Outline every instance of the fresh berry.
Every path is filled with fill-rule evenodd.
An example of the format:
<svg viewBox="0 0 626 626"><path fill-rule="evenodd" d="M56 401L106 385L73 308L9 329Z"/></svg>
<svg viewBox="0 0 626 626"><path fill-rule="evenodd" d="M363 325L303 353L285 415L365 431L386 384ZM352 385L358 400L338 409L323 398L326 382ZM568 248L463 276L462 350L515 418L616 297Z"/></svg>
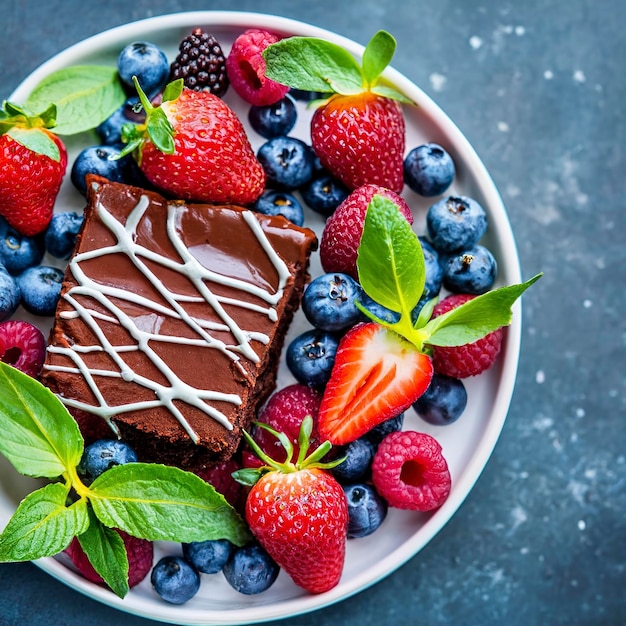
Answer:
<svg viewBox="0 0 626 626"><path fill-rule="evenodd" d="M278 41L278 37L268 31L257 29L249 29L237 37L226 60L227 71L230 82L238 95L251 105L260 106L270 105L282 99L288 93L289 88L268 78L266 74L266 63L262 52L270 45Z"/></svg>
<svg viewBox="0 0 626 626"><path fill-rule="evenodd" d="M225 578L229 585L237 591L246 595L254 595L265 591L272 586L278 576L280 569L276 563L262 547L256 543L251 543L240 548L236 548L222 570Z"/></svg>
<svg viewBox="0 0 626 626"><path fill-rule="evenodd" d="M234 549L234 544L225 539L217 539L183 544L183 554L186 560L199 572L208 574L212 574L220 572L230 557Z"/></svg>
<svg viewBox="0 0 626 626"><path fill-rule="evenodd" d="M28 236L33 236L45 230L52 216L55 202L67 165L67 151L60 138L41 126L54 123L54 112L48 111L40 117L30 117L19 107L5 103L4 109L0 112L5 128L14 122L14 126L0 135L0 169L2 173L0 180L0 213L12 227L22 234Z"/></svg>
<svg viewBox="0 0 626 626"><path fill-rule="evenodd" d="M164 87L169 75L169 63L165 54L158 46L150 42L138 41L126 45L121 51L118 57L117 64L119 76L123 84L130 90L134 91L133 77L136 77L143 91L153 96Z"/></svg>
<svg viewBox="0 0 626 626"><path fill-rule="evenodd" d="M378 448L372 466L372 479L376 489L389 505L396 508L423 511L429 511L440 507L449 495L451 484L451 477L440 444L430 435L413 431L402 431L388 435Z"/></svg>
<svg viewBox="0 0 626 626"><path fill-rule="evenodd" d="M289 89L289 95L298 101L309 103L318 100L323 100L327 98L328 94L324 92L306 90L294 88Z"/></svg>
<svg viewBox="0 0 626 626"><path fill-rule="evenodd" d="M60 295L64 272L58 268L45 265L39 265L27 269L16 278L21 295L21 304L30 313L42 316L50 316L54 315Z"/></svg>
<svg viewBox="0 0 626 626"><path fill-rule="evenodd" d="M20 305L21 299L20 289L16 278L9 273L4 266L0 262L0 322L6 320L12 316Z"/></svg>
<svg viewBox="0 0 626 626"><path fill-rule="evenodd" d="M350 191L339 180L328 174L323 174L314 178L300 190L303 198L306 203L312 210L325 216L330 216L347 197Z"/></svg>
<svg viewBox="0 0 626 626"><path fill-rule="evenodd" d="M425 390L429 385L433 370L430 358L394 332L375 323L368 322L357 325L348 331L341 340L335 358L334 366L323 396L318 417L318 430L322 439L327 439L334 445L341 445L357 439L382 422L393 417L407 409Z"/></svg>
<svg viewBox="0 0 626 626"><path fill-rule="evenodd" d="M403 412L389 419L384 421L366 433L363 438L367 439L377 449L378 446L388 434L402 430L405 414Z"/></svg>
<svg viewBox="0 0 626 626"><path fill-rule="evenodd" d="M298 382L317 388L323 387L329 379L334 362L339 341L336 334L316 329L302 333L293 339L287 347L286 356L286 362L289 370Z"/></svg>
<svg viewBox="0 0 626 626"><path fill-rule="evenodd" d="M206 91L198 92L184 88L179 96L175 87L172 83L171 90L166 89L163 103L158 107L153 107L144 94L140 93L142 105L147 113L147 126L137 126L137 136L130 137L129 150L134 146L138 147L138 158L142 171L150 183L167 194L183 199L201 202L216 203L252 204L261 194L265 185L265 174L252 149L241 121L222 99ZM172 132L162 132L162 113L168 118ZM157 131L150 121L154 115L161 120Z"/></svg>
<svg viewBox="0 0 626 626"><path fill-rule="evenodd" d="M341 463L332 469L333 475L341 484L354 483L364 478L370 468L373 458L375 450L373 444L364 437L362 437L336 449L335 453L337 457L345 459Z"/></svg>
<svg viewBox="0 0 626 626"><path fill-rule="evenodd" d="M359 538L370 535L378 529L387 516L388 510L388 504L377 492L370 484L360 483L344 486L344 490L348 505L348 513L349 517L348 526L348 538Z"/></svg>
<svg viewBox="0 0 626 626"><path fill-rule="evenodd" d="M84 216L80 213L74 212L62 212L54 214L46 231L44 241L46 251L51 255L60 259L69 259L75 246L78 233L83 223Z"/></svg>
<svg viewBox="0 0 626 626"><path fill-rule="evenodd" d="M289 438L296 452L299 453L298 438L303 420L307 416L311 416L313 420L313 426L309 442L311 446L316 447L319 443L316 426L317 416L321 399L321 394L307 385L296 383L285 387L275 392L269 399L267 403L260 413L257 421L269 426L276 431L281 432ZM262 427L256 426L253 430L253 438L262 451L275 460L281 462L286 461L286 451L277 439ZM258 467L262 464L258 457L246 448L242 454L242 460L244 467Z"/></svg>
<svg viewBox="0 0 626 626"><path fill-rule="evenodd" d="M118 108L107 118L97 126L95 130L101 141L102 145L116 146L122 143L122 127L126 124L143 122L143 119L135 119L136 115L132 110L133 105L139 100L134 97Z"/></svg>
<svg viewBox="0 0 626 626"><path fill-rule="evenodd" d="M424 393L413 405L416 412L426 421L434 425L443 426L453 423L461 416L467 404L467 392L463 383L460 379L453 378L435 373L428 388Z"/></svg>
<svg viewBox="0 0 626 626"><path fill-rule="evenodd" d="M332 332L343 330L362 320L362 314L356 304L360 298L362 291L359 285L350 275L338 273L326 273L317 277L308 285L303 295L301 306L305 316L312 325L319 329Z"/></svg>
<svg viewBox="0 0 626 626"><path fill-rule="evenodd" d="M420 242L424 258L425 268L425 284L422 299L424 302L433 298L439 294L443 283L443 269L439 254L429 241L423 237L419 237Z"/></svg>
<svg viewBox="0 0 626 626"><path fill-rule="evenodd" d="M154 567L151 574L151 582L155 592L166 602L177 605L183 604L195 596L200 587L200 573L184 558L170 555L161 558Z"/></svg>
<svg viewBox="0 0 626 626"><path fill-rule="evenodd" d="M223 97L226 93L230 84L226 69L226 58L218 41L212 34L205 32L198 27L182 40L179 46L179 52L170 67L170 80L183 79L185 87L197 91L208 91L219 97Z"/></svg>
<svg viewBox="0 0 626 626"><path fill-rule="evenodd" d="M495 281L497 273L497 262L492 253L485 247L478 243L471 247L449 257L443 267L443 284L450 291L456 293L464 293L478 295L485 293L491 289Z"/></svg>
<svg viewBox="0 0 626 626"><path fill-rule="evenodd" d="M461 379L477 375L492 366L500 352L503 335L503 328L498 328L485 336L471 343L458 346L449 347L433 346L433 364L437 373ZM440 301L433 310L433 318L441 315L457 307L476 296L469 294L452 294Z"/></svg>
<svg viewBox="0 0 626 626"><path fill-rule="evenodd" d="M39 264L43 257L45 252L43 239L40 235L34 236L27 236L23 235L9 225L4 218L0 217L0 263L2 263L7 271L13 275L17 275L29 267Z"/></svg>
<svg viewBox="0 0 626 626"><path fill-rule="evenodd" d="M152 567L154 555L153 542L131 536L121 530L114 530L122 537L126 551L129 565L128 578L128 584L131 588L139 584L147 575ZM66 552L80 573L88 580L97 584L104 585L103 580L90 563L76 536L67 548Z"/></svg>
<svg viewBox="0 0 626 626"><path fill-rule="evenodd" d="M34 378L38 378L45 358L46 348L46 339L43 333L35 326L28 322L20 320L8 320L0 323L0 360L10 365Z"/></svg>
<svg viewBox="0 0 626 626"><path fill-rule="evenodd" d="M404 181L411 190L424 197L431 197L439 195L445 192L451 184L455 175L455 165L449 153L442 147L435 143L427 143L412 149L405 158L403 163Z"/></svg>
<svg viewBox="0 0 626 626"><path fill-rule="evenodd" d="M239 469L239 464L235 457L231 457L230 459L209 467L200 469L196 472L201 478L213 486L217 492L223 495L229 504L238 510L244 495L243 490L243 486L232 478L232 473Z"/></svg>
<svg viewBox="0 0 626 626"><path fill-rule="evenodd" d="M340 204L332 215L327 219L322 235L320 245L320 257L323 269L327 272L341 272L349 275L356 279L358 278L356 266L357 253L363 231L363 226L368 205L375 195L380 195L393 201L409 223L413 224L413 217L410 209L404 200L395 192L377 185L366 185L355 190Z"/></svg>
<svg viewBox="0 0 626 626"><path fill-rule="evenodd" d="M391 324L397 323L401 316L399 312L391 310L381 305L370 297L366 292L362 291L360 296L359 301L362 306L379 320L386 323ZM369 321L370 318L366 318L364 314L364 321Z"/></svg>
<svg viewBox="0 0 626 626"><path fill-rule="evenodd" d="M266 173L267 185L279 189L294 190L308 183L313 175L313 166L314 156L310 146L301 140L293 137L281 136L269 140L260 147L257 153L257 157Z"/></svg>
<svg viewBox="0 0 626 626"><path fill-rule="evenodd" d="M245 437L267 467L257 470L258 479L253 484L247 497L245 517L252 533L276 563L280 565L298 586L312 593L320 593L330 590L338 584L344 565L348 515L346 498L340 485L328 470L333 465L318 462L331 447L327 442L308 455L308 434L312 426L312 418L308 415L303 422L299 439L301 447L296 460L290 441L277 433L287 452L287 462L278 463L263 453L249 436Z"/></svg>
<svg viewBox="0 0 626 626"><path fill-rule="evenodd" d="M133 448L126 443L122 441L114 439L107 439L105 440L99 440L87 446L77 467L78 472L86 481L90 483L103 473L114 466L137 462L138 458Z"/></svg>
<svg viewBox="0 0 626 626"><path fill-rule="evenodd" d="M428 209L426 217L426 226L429 239L432 244L439 252L450 253L471 247L483 236L487 228L487 217L484 209L476 200L463 196L450 196L437 202Z"/></svg>
<svg viewBox="0 0 626 626"><path fill-rule="evenodd" d="M258 198L253 207L254 210L265 215L282 215L296 225L302 226L304 222L304 214L302 206L296 197L288 192L277 190L268 189Z"/></svg>
<svg viewBox="0 0 626 626"><path fill-rule="evenodd" d="M117 146L103 145L101 146L89 146L85 148L76 156L71 169L71 181L76 189L85 195L87 190L86 179L87 174L96 174L114 182L128 182L127 172L133 157L127 156L118 159L120 150Z"/></svg>
<svg viewBox="0 0 626 626"><path fill-rule="evenodd" d="M274 103L263 106L251 106L248 113L248 120L251 126L258 134L267 139L288 135L295 125L297 118L297 110L294 100L288 95Z"/></svg>

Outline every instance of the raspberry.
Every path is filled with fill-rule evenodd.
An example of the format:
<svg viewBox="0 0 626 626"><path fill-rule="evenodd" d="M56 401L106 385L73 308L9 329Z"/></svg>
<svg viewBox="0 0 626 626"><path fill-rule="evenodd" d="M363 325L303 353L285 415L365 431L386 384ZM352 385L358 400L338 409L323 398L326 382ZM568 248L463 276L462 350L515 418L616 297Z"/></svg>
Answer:
<svg viewBox="0 0 626 626"><path fill-rule="evenodd" d="M447 463L441 452L441 445L430 435L413 431L402 431L392 433L385 438L376 452L372 466L372 480L378 492L393 508L427 511L440 507L446 499L450 491L451 481Z"/></svg>
<svg viewBox="0 0 626 626"><path fill-rule="evenodd" d="M185 87L197 91L208 91L219 97L224 96L230 85L226 69L226 58L219 44L213 35L205 32L200 28L195 28L190 34L182 40L179 46L179 53L170 67L170 80L183 79Z"/></svg>
<svg viewBox="0 0 626 626"><path fill-rule="evenodd" d="M366 184L353 191L337 208L326 222L322 235L320 246L320 258L324 272L343 272L358 280L356 264L358 247L361 239L367 206L374 195L379 194L395 202L399 207L401 212L410 224L414 223L410 209L404 199L394 192L386 188L373 184Z"/></svg>
<svg viewBox="0 0 626 626"><path fill-rule="evenodd" d="M296 456L298 450L297 441L302 421L307 415L311 415L314 421L314 426L310 441L310 449L314 449L319 445L317 431L315 426L321 400L321 395L306 385L296 383L285 387L273 394L259 416L258 421L267 424L277 431L286 434L294 444L294 449ZM260 427L256 427L254 431L254 438L264 452L273 459L279 462L285 461L286 454L284 449L276 437ZM242 457L243 465L247 467L259 467L263 463L248 449L244 449Z"/></svg>
<svg viewBox="0 0 626 626"><path fill-rule="evenodd" d="M40 374L45 356L46 340L42 332L35 326L28 322L17 320L8 320L0 324L0 360L12 366L33 378L37 378Z"/></svg>
<svg viewBox="0 0 626 626"><path fill-rule="evenodd" d="M500 352L503 335L503 328L499 328L480 339L472 343L451 347L433 347L433 363L434 369L437 373L456 378L464 378L477 375L489 368L495 361ZM445 298L434 307L433 317L443 314L457 307L476 296L468 294L454 294Z"/></svg>
<svg viewBox="0 0 626 626"><path fill-rule="evenodd" d="M269 79L265 76L266 64L262 54L265 48L279 40L277 36L265 30L249 29L242 34L236 39L226 60L226 66L229 79L235 91L248 103L257 106L266 106L276 103L286 95L290 88Z"/></svg>
<svg viewBox="0 0 626 626"><path fill-rule="evenodd" d="M129 565L128 581L129 587L133 587L140 583L146 576L152 567L153 559L153 546L152 542L144 539L135 538L120 530L115 529L123 539L127 554ZM77 538L75 537L66 550L66 552L76 567L86 579L100 585L104 584L102 579L90 563Z"/></svg>
<svg viewBox="0 0 626 626"><path fill-rule="evenodd" d="M208 468L203 468L197 471L197 475L214 487L216 491L223 495L227 502L237 509L241 503L241 499L244 492L243 485L239 483L232 477L232 473L241 468L239 464L234 458L228 460Z"/></svg>

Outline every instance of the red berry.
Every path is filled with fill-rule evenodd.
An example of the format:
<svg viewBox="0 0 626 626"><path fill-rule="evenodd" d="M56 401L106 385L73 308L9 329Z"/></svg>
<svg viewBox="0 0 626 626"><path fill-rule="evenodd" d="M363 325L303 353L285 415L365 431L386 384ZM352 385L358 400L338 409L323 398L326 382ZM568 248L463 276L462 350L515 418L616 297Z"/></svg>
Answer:
<svg viewBox="0 0 626 626"><path fill-rule="evenodd" d="M427 511L439 508L450 494L451 480L447 463L441 452L441 445L430 435L413 431L400 431L389 434L380 444L372 464L372 480L379 493L392 507L412 510Z"/></svg>
<svg viewBox="0 0 626 626"><path fill-rule="evenodd" d="M236 470L241 469L235 457L211 467L198 470L196 474L214 487L216 491L223 495L227 502L233 507L238 509L241 502L242 495L244 491L243 485L235 480L232 475Z"/></svg>
<svg viewBox="0 0 626 626"><path fill-rule="evenodd" d="M409 207L403 198L393 191L375 184L368 184L360 187L352 192L337 208L326 222L323 232L320 245L320 258L324 272L343 272L358 280L356 265L358 248L361 240L367 207L374 195L379 194L391 200L398 205L400 211L411 225L413 221L413 216Z"/></svg>
<svg viewBox="0 0 626 626"><path fill-rule="evenodd" d="M153 561L153 545L150 541L133 537L123 531L115 529L123 539L127 554L129 564L128 583L131 588L140 583L146 576L152 567ZM95 570L89 561L77 538L74 538L66 550L72 561L84 577L88 580L97 584L104 584L103 580Z"/></svg>
<svg viewBox="0 0 626 626"><path fill-rule="evenodd" d="M437 373L456 378L464 378L477 375L492 366L500 352L504 330L499 328L477 341L459 346L449 347L434 346L432 355L434 368ZM433 317L440 316L477 296L466 294L454 294L445 298L434 307Z"/></svg>
<svg viewBox="0 0 626 626"><path fill-rule="evenodd" d="M0 324L0 360L10 365L34 378L38 378L45 358L46 344L46 338L38 328L29 322L18 320L8 320Z"/></svg>
<svg viewBox="0 0 626 626"><path fill-rule="evenodd" d="M279 40L278 36L265 30L249 29L237 37L226 60L226 66L228 77L234 89L240 97L250 104L257 106L265 106L273 104L282 99L287 93L289 88L266 77L266 63L262 55L265 48Z"/></svg>

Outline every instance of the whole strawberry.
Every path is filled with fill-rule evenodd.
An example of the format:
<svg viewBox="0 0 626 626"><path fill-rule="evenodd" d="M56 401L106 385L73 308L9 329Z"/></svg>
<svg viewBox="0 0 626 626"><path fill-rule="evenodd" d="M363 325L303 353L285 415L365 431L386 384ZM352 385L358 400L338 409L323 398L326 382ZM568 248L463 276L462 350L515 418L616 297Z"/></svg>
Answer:
<svg viewBox="0 0 626 626"><path fill-rule="evenodd" d="M381 80L381 74L388 65L395 51L396 42L390 34L380 30L372 38L365 49L361 64L340 46L317 38L292 37L269 46L264 53L267 65L266 76L294 88L332 95L314 111L311 122L311 139L313 148L323 167L352 190L368 183L374 183L398 192L403 189L403 162L405 146L405 122L400 102L411 103L407 98Z"/></svg>
<svg viewBox="0 0 626 626"><path fill-rule="evenodd" d="M24 235L33 236L45 230L51 220L55 203L67 165L67 154L65 146L59 137L45 127L54 125L56 110L54 106L38 116L30 116L23 108L6 102L0 114L0 170L3 174L0 178L0 213L10 225Z"/></svg>
<svg viewBox="0 0 626 626"><path fill-rule="evenodd" d="M251 437L247 434L246 439L266 465L258 470L242 470L235 475L249 484L253 483L247 499L245 516L251 531L270 556L286 571L296 584L311 593L323 593L338 585L344 566L348 519L347 502L342 487L327 470L339 464L343 459L328 463L320 463L319 459L325 456L331 446L327 441L306 457L313 419L308 417L303 421L300 433L298 458L293 462L293 447L288 437L273 430L287 451L287 462L277 463L262 452Z"/></svg>
<svg viewBox="0 0 626 626"><path fill-rule="evenodd" d="M161 105L155 107L147 99L137 84L141 102L146 112L146 124L138 126L126 126L125 137L128 143L122 154L135 150L140 167L149 182L170 196L191 201L215 203L251 204L261 195L265 184L265 173L253 151L241 121L223 100L211 93L183 88L181 78L166 87Z"/></svg>

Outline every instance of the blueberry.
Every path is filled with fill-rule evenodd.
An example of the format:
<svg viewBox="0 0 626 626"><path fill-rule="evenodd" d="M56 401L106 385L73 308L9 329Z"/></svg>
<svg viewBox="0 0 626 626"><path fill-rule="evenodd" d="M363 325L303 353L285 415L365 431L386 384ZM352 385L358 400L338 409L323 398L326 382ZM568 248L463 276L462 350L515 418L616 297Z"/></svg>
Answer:
<svg viewBox="0 0 626 626"><path fill-rule="evenodd" d="M349 191L340 181L328 174L324 174L316 178L300 189L303 199L310 208L318 213L326 216L330 216L341 202L349 195Z"/></svg>
<svg viewBox="0 0 626 626"><path fill-rule="evenodd" d="M17 282L21 295L21 303L26 310L34 315L49 316L54 315L57 303L59 299L64 274L62 270L51 266L39 265L27 269L17 276Z"/></svg>
<svg viewBox="0 0 626 626"><path fill-rule="evenodd" d="M85 448L77 469L80 475L90 482L112 467L138 461L137 456L133 448L124 442L114 439L101 439L92 443Z"/></svg>
<svg viewBox="0 0 626 626"><path fill-rule="evenodd" d="M127 175L129 164L132 159L130 155L120 158L116 158L120 151L119 146L90 146L82 150L77 156L73 164L71 171L71 180L74 186L84 195L86 195L86 174L96 174L115 182L127 182Z"/></svg>
<svg viewBox="0 0 626 626"><path fill-rule="evenodd" d="M76 212L65 212L54 214L48 227L45 232L44 242L46 250L53 256L60 259L67 259L71 256L76 242L76 238L83 222L83 215Z"/></svg>
<svg viewBox="0 0 626 626"><path fill-rule="evenodd" d="M390 324L397 323L400 319L401 315L399 312L393 311L381 305L370 297L365 291L361 291L359 298L360 304L379 319ZM370 320L363 314L364 319Z"/></svg>
<svg viewBox="0 0 626 626"><path fill-rule="evenodd" d="M310 102L316 100L323 99L327 99L330 94L328 93L319 92L292 88L288 93L296 100L306 102Z"/></svg>
<svg viewBox="0 0 626 626"><path fill-rule="evenodd" d="M304 213L301 205L297 198L291 194L283 191L270 189L265 191L257 200L254 205L253 209L258 212L267 215L282 215L293 223L298 226L302 226L304 219Z"/></svg>
<svg viewBox="0 0 626 626"><path fill-rule="evenodd" d="M317 277L307 286L302 299L302 309L309 322L318 329L329 331L340 331L353 325L362 319L362 313L355 305L361 294L361 289L359 285L351 276L340 273L326 273Z"/></svg>
<svg viewBox="0 0 626 626"><path fill-rule="evenodd" d="M170 71L169 63L165 54L159 47L152 43L144 41L139 41L126 45L119 54L117 63L119 76L123 84L135 91L132 77L136 76L142 89L146 94L154 95L164 87L168 79Z"/></svg>
<svg viewBox="0 0 626 626"><path fill-rule="evenodd" d="M301 187L310 181L313 174L314 154L310 146L296 138L283 136L270 139L259 148L257 155L260 162L267 175L267 185L275 188L291 190Z"/></svg>
<svg viewBox="0 0 626 626"><path fill-rule="evenodd" d="M444 148L435 143L427 143L412 149L403 160L404 182L416 193L425 197L431 197L439 195L445 192L451 184L455 175L455 167L452 158Z"/></svg>
<svg viewBox="0 0 626 626"><path fill-rule="evenodd" d="M362 479L368 471L371 465L375 451L373 444L367 439L362 437L336 449L339 457L345 456L345 460L331 470L334 477L341 483L353 483Z"/></svg>
<svg viewBox="0 0 626 626"><path fill-rule="evenodd" d="M432 424L442 426L455 422L463 412L467 403L467 393L463 382L458 379L435 373L429 386L424 393L413 405L416 412L426 421Z"/></svg>
<svg viewBox="0 0 626 626"><path fill-rule="evenodd" d="M294 338L287 347L286 362L289 369L298 382L317 388L324 386L329 380L338 345L338 339L336 335L319 329L314 329L303 333Z"/></svg>
<svg viewBox="0 0 626 626"><path fill-rule="evenodd" d="M200 573L212 574L220 572L230 557L234 549L234 545L229 541L225 539L209 540L183 544L183 555Z"/></svg>
<svg viewBox="0 0 626 626"><path fill-rule="evenodd" d="M4 219L0 217L0 261L8 272L13 275L17 275L26 269L40 263L44 255L44 248L43 237L39 236L29 236L23 235L9 225Z"/></svg>
<svg viewBox="0 0 626 626"><path fill-rule="evenodd" d="M227 581L233 588L241 593L248 595L258 594L268 589L277 578L280 568L260 545L253 543L236 549L222 570Z"/></svg>
<svg viewBox="0 0 626 626"><path fill-rule="evenodd" d="M151 583L156 593L164 600L172 604L183 604L196 595L200 586L200 575L191 564L182 557L174 556L165 556L159 560L153 568L151 575Z"/></svg>
<svg viewBox="0 0 626 626"><path fill-rule="evenodd" d="M422 237L419 238L423 253L425 266L425 285L422 299L426 301L431 299L437 296L441 290L443 279L443 270L438 252L429 241Z"/></svg>
<svg viewBox="0 0 626 626"><path fill-rule="evenodd" d="M346 496L348 507L348 538L360 538L371 534L378 529L386 517L388 510L388 506L386 502L370 484L355 484L343 487Z"/></svg>
<svg viewBox="0 0 626 626"><path fill-rule="evenodd" d="M297 110L294 100L288 95L275 103L267 106L251 106L248 113L248 119L253 129L264 138L269 139L276 137L287 135L293 128L297 119Z"/></svg>
<svg viewBox="0 0 626 626"><path fill-rule="evenodd" d="M445 253L450 253L473 246L485 234L487 227L487 218L484 209L477 201L465 196L450 196L432 205L427 211L426 220L427 233L430 241L437 251Z"/></svg>
<svg viewBox="0 0 626 626"><path fill-rule="evenodd" d="M118 145L122 143L122 128L125 124L140 123L145 119L145 115L134 113L133 108L139 102L138 97L130 97L122 106L117 109L95 129L103 145Z"/></svg>
<svg viewBox="0 0 626 626"><path fill-rule="evenodd" d="M364 437L373 444L375 449L385 437L393 432L401 431L404 421L404 413L401 413L396 416L380 423L365 434Z"/></svg>
<svg viewBox="0 0 626 626"><path fill-rule="evenodd" d="M0 322L7 320L12 316L20 305L21 297L20 290L17 281L6 269L1 263L0 265Z"/></svg>
<svg viewBox="0 0 626 626"><path fill-rule="evenodd" d="M493 286L497 273L497 262L492 253L482 245L478 244L470 248L452 256L448 259L444 267L444 275L443 282L445 287L452 292L479 295L485 293Z"/></svg>

